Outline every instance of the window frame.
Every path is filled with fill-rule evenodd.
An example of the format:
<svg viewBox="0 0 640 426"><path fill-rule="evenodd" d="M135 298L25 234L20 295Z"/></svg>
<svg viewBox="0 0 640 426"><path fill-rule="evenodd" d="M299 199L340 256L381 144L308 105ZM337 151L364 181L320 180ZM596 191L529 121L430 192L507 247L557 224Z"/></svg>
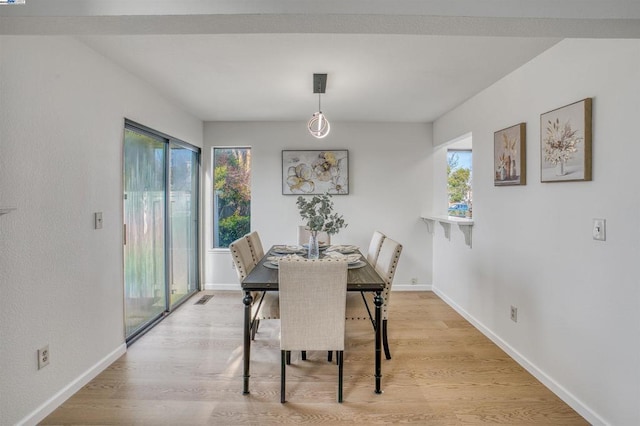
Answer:
<svg viewBox="0 0 640 426"><path fill-rule="evenodd" d="M449 215L449 208L454 204L464 203L468 206L468 210L462 217L472 218L472 214L473 198L473 151L472 147L468 148L447 148L446 156L447 166L447 171L449 167L449 157L450 153L454 153L459 152L469 153L470 157L469 168L469 177L468 181L469 189L468 191L469 195L468 199L464 199L461 201L455 201L451 202L451 194L449 190L449 174L447 174L447 186L446 190L447 196L447 210ZM465 167L457 167L460 168L467 168Z"/></svg>
<svg viewBox="0 0 640 426"><path fill-rule="evenodd" d="M210 246L208 250L213 251L227 251L229 250L228 246L220 246L218 240L219 240L218 231L218 212L217 210L215 189L216 183L215 179L216 159L216 150L247 150L249 153L249 182L248 186L249 196L249 222L248 233L251 229L251 216L252 164L252 147L248 145L217 145L211 147L211 176L210 181L211 187L210 194L211 198L210 205L212 212L211 217Z"/></svg>

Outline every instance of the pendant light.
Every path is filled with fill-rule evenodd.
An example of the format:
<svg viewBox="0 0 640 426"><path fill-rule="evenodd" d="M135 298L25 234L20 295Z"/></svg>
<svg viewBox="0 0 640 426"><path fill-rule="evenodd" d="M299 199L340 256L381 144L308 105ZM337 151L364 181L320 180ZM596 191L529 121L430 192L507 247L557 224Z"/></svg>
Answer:
<svg viewBox="0 0 640 426"><path fill-rule="evenodd" d="M313 93L318 93L318 112L314 113L308 123L308 129L311 135L319 139L327 136L330 131L330 124L322 112L321 107L321 94L325 93L327 78L327 74L313 74Z"/></svg>

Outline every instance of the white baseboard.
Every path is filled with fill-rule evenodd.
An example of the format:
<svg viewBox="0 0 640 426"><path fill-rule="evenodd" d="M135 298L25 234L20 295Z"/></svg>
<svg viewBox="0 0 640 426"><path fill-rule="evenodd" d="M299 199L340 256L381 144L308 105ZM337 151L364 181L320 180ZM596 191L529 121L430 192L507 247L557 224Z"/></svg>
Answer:
<svg viewBox="0 0 640 426"><path fill-rule="evenodd" d="M577 398L516 350L458 305L450 298L436 287L433 287L433 291L446 303L461 315L488 338L503 350L520 365L560 398L588 421L592 426L609 424Z"/></svg>
<svg viewBox="0 0 640 426"><path fill-rule="evenodd" d="M241 289L239 284L237 283L230 284L218 283L205 283L204 286L203 290L210 291L216 290L235 291L240 291Z"/></svg>
<svg viewBox="0 0 640 426"><path fill-rule="evenodd" d="M393 284L392 289L392 291L432 291L432 287L431 285L423 284Z"/></svg>
<svg viewBox="0 0 640 426"><path fill-rule="evenodd" d="M29 426L36 425L52 412L70 397L78 391L104 370L126 352L126 344L123 343L84 373L66 386L56 394L37 408L31 413L17 423L18 426Z"/></svg>
<svg viewBox="0 0 640 426"><path fill-rule="evenodd" d="M394 284L391 291L432 291L432 285L421 284ZM237 291L241 289L237 283L232 284L210 283L205 283L204 290L210 291L219 290L230 290Z"/></svg>

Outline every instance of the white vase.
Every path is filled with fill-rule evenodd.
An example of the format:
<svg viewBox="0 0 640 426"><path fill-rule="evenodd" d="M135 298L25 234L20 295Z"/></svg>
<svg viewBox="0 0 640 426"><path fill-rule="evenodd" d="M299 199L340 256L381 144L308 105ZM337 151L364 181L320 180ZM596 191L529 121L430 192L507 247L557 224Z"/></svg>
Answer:
<svg viewBox="0 0 640 426"><path fill-rule="evenodd" d="M319 257L319 245L316 232L315 234L313 231L310 235L309 241L308 252L308 259L318 259Z"/></svg>
<svg viewBox="0 0 640 426"><path fill-rule="evenodd" d="M562 162L557 163L556 165L555 174L558 176L563 176L567 174L564 167L565 163L561 161Z"/></svg>

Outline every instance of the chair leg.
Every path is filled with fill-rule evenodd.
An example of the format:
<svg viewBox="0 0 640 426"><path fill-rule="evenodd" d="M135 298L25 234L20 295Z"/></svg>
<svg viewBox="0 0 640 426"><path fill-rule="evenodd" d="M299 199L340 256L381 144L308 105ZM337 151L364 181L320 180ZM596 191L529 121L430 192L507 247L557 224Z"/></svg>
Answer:
<svg viewBox="0 0 640 426"><path fill-rule="evenodd" d="M291 364L291 351L286 351L286 364L289 365Z"/></svg>
<svg viewBox="0 0 640 426"><path fill-rule="evenodd" d="M258 330L259 324L260 324L260 320L259 319L255 319L252 325L251 334L251 339L252 341L255 340L255 336Z"/></svg>
<svg viewBox="0 0 640 426"><path fill-rule="evenodd" d="M343 351L337 351L338 369L339 370L338 375L338 402L341 403L343 402Z"/></svg>
<svg viewBox="0 0 640 426"><path fill-rule="evenodd" d="M384 352L385 352L385 356L387 360L391 359L391 357L388 340L387 333L387 320L383 320L382 323L383 328L382 328Z"/></svg>
<svg viewBox="0 0 640 426"><path fill-rule="evenodd" d="M306 351L301 351L301 356L302 360L306 360L307 359L306 356Z"/></svg>
<svg viewBox="0 0 640 426"><path fill-rule="evenodd" d="M285 403L285 383L286 363L286 355L287 351L281 350L281 403Z"/></svg>
<svg viewBox="0 0 640 426"><path fill-rule="evenodd" d="M332 362L333 355L333 351L328 351L328 358L327 356L328 362Z"/></svg>

